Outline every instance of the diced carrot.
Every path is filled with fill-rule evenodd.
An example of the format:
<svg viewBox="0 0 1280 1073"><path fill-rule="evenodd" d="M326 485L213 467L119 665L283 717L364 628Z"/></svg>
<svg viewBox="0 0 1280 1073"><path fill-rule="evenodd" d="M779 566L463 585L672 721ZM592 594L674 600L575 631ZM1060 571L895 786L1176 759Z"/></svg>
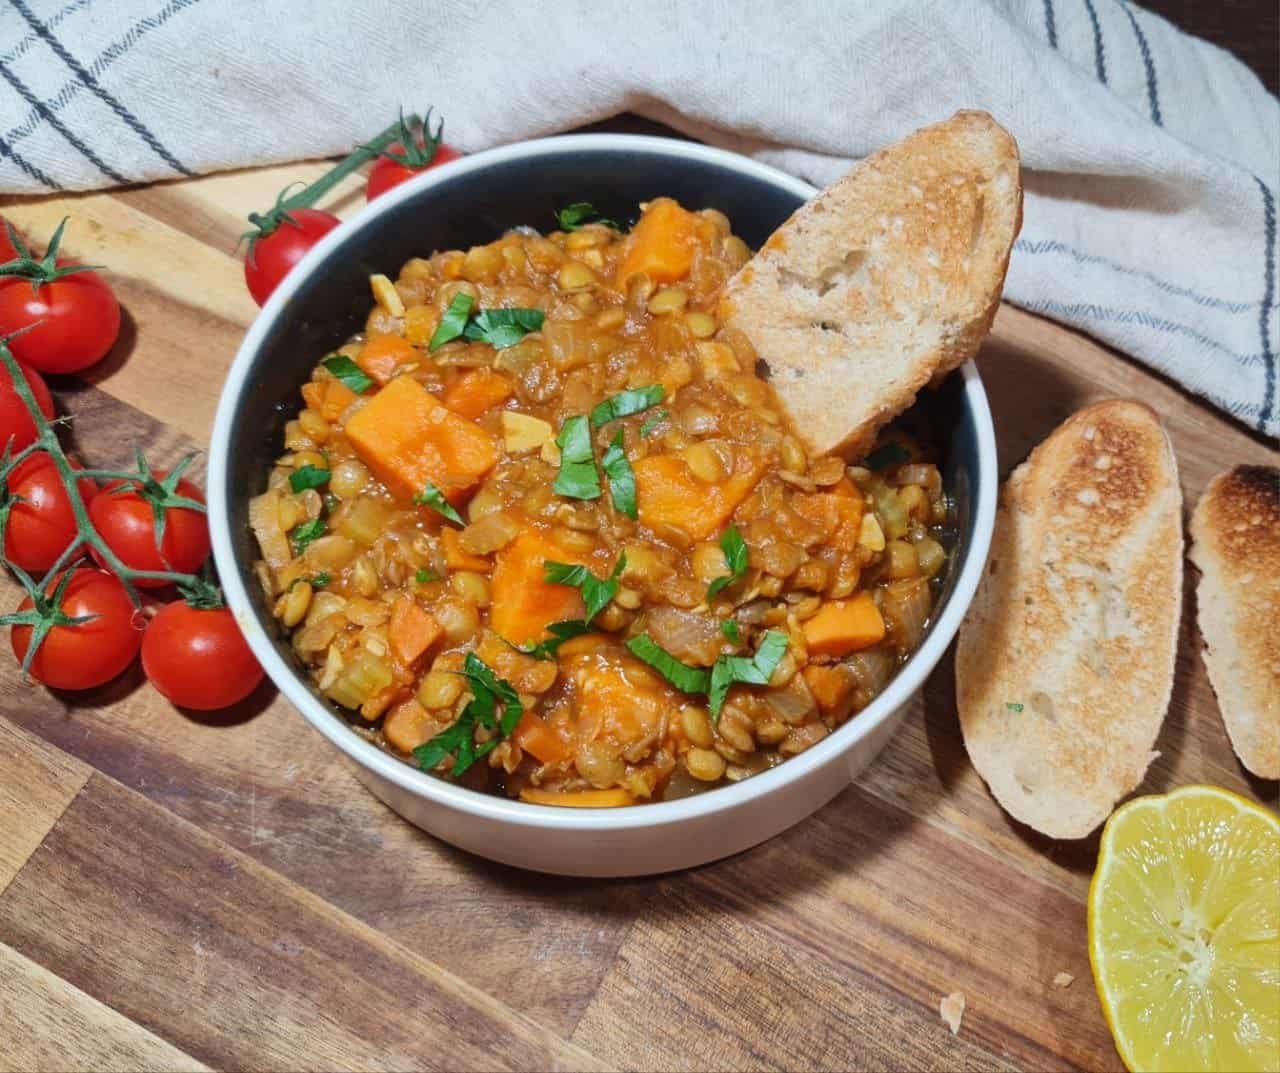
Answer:
<svg viewBox="0 0 1280 1073"><path fill-rule="evenodd" d="M807 646L811 653L841 656L879 643L885 636L884 620L870 593L864 592L850 599L834 600L824 603L817 613L803 623L802 627Z"/></svg>
<svg viewBox="0 0 1280 1073"><path fill-rule="evenodd" d="M565 762L573 757L573 746L559 737L541 717L530 711L525 711L522 716L513 733L513 738L520 747L542 763L551 764Z"/></svg>
<svg viewBox="0 0 1280 1073"><path fill-rule="evenodd" d="M620 788L600 790L554 791L531 787L525 787L520 794L520 799L528 803L566 807L596 808L619 807L633 804L635 799L631 794Z"/></svg>
<svg viewBox="0 0 1280 1073"><path fill-rule="evenodd" d="M370 337L364 344L355 359L356 364L379 384L386 384L395 376L399 366L418 357L418 351L404 338L395 334L382 334Z"/></svg>
<svg viewBox="0 0 1280 1073"><path fill-rule="evenodd" d="M446 566L450 569L486 573L492 571L493 565L489 559L467 552L461 547L459 530L445 527L440 534L441 543L445 554Z"/></svg>
<svg viewBox="0 0 1280 1073"><path fill-rule="evenodd" d="M326 420L333 421L337 420L341 415L358 397L353 390L340 381L334 380L327 383L324 401L321 411L322 415Z"/></svg>
<svg viewBox="0 0 1280 1073"><path fill-rule="evenodd" d="M423 490L428 482L434 484L452 504L460 504L501 457L494 441L481 427L447 409L411 376L398 376L379 391L346 423L346 434L362 460L395 496L407 501Z"/></svg>
<svg viewBox="0 0 1280 1073"><path fill-rule="evenodd" d="M464 417L474 419L505 400L513 393L514 388L510 378L485 366L467 371L445 391L441 401L452 410Z"/></svg>
<svg viewBox="0 0 1280 1073"><path fill-rule="evenodd" d="M739 448L736 453L734 471L720 484L706 484L697 478L683 459L671 454L650 455L634 463L639 521L656 530L676 530L692 541L702 540L721 530L741 502L748 496L765 472L767 464L753 452Z"/></svg>
<svg viewBox="0 0 1280 1073"><path fill-rule="evenodd" d="M387 638L392 650L403 664L411 665L424 654L442 633L439 623L411 597L402 596L392 605L388 626Z"/></svg>
<svg viewBox="0 0 1280 1073"><path fill-rule="evenodd" d="M684 209L675 200L660 198L653 201L632 230L627 240L627 247L615 275L616 283L623 288L631 276L644 272L656 283L669 283L685 277L690 271L697 246L708 238L711 225L700 217Z"/></svg>
<svg viewBox="0 0 1280 1073"><path fill-rule="evenodd" d="M581 618L585 615L585 606L577 588L545 582L545 564L547 560L586 565L589 560L560 546L545 531L529 528L498 552L491 585L492 603L490 617L491 627L502 637L515 644L542 640L547 626L552 622Z"/></svg>
<svg viewBox="0 0 1280 1073"><path fill-rule="evenodd" d="M856 682L848 669L840 665L829 665L809 664L803 669L802 673L821 710L825 712L835 711L847 703L853 692Z"/></svg>
<svg viewBox="0 0 1280 1073"><path fill-rule="evenodd" d="M437 722L416 699L411 698L398 705L386 715L382 727L384 736L388 744L403 753L409 753L414 749L426 743L434 734L437 728Z"/></svg>
<svg viewBox="0 0 1280 1073"><path fill-rule="evenodd" d="M312 410L321 411L323 405L325 390L325 383L316 381L310 381L302 386L301 393L306 406Z"/></svg>

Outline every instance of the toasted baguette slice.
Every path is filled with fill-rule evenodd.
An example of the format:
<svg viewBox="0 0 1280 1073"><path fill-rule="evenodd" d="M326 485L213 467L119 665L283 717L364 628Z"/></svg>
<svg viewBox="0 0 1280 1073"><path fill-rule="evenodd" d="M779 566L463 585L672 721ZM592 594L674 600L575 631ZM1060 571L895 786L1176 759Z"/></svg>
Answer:
<svg viewBox="0 0 1280 1073"><path fill-rule="evenodd" d="M1013 138L986 113L968 111L921 130L870 157L795 213L727 285L719 308L723 320L744 332L768 367L770 380L809 451L818 455L834 451L857 458L872 446L877 429L910 406L921 388L975 355L998 308L1011 247L1021 223L1021 192L1018 150Z"/></svg>
<svg viewBox="0 0 1280 1073"><path fill-rule="evenodd" d="M1141 403L1113 400L1083 408L1052 433L1011 476L1002 490L988 567L960 633L956 662L958 709L968 754L1000 804L1016 819L1054 838L1078 838L1089 834L1142 779L1155 754L1151 751L1171 696L1180 611L1182 575L1181 494L1173 450L1155 414Z"/></svg>
<svg viewBox="0 0 1280 1073"><path fill-rule="evenodd" d="M1197 593L1199 626L1206 645L1204 659L1232 745L1244 766L1258 777L1280 779L1280 468L1257 466L1239 466L1212 479L1197 506L1191 520L1192 560L1202 573Z"/></svg>

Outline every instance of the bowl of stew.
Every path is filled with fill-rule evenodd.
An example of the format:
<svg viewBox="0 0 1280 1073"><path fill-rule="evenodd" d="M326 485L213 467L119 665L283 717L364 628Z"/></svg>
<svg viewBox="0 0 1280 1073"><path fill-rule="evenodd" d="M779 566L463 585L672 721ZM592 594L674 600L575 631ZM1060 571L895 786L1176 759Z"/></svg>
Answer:
<svg viewBox="0 0 1280 1073"><path fill-rule="evenodd" d="M801 180L727 152L675 140L626 135L570 135L485 151L402 184L327 236L281 284L250 329L227 377L212 436L208 492L214 552L229 604L269 675L310 724L349 757L367 788L409 821L456 846L521 868L601 877L669 871L721 858L772 837L827 803L883 749L957 629L985 562L994 514L997 463L987 398L972 363L923 396L862 458L809 457L769 384L767 362L717 314L720 288L814 190Z"/></svg>

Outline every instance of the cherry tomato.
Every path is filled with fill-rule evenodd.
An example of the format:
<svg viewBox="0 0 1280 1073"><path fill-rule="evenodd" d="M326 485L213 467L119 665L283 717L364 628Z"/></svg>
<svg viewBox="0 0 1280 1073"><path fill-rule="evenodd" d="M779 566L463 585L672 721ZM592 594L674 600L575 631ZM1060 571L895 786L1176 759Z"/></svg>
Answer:
<svg viewBox="0 0 1280 1073"><path fill-rule="evenodd" d="M90 504L89 511L94 527L125 566L136 570L177 572L191 574L198 570L210 552L211 543L205 516L195 510L179 507L168 507L162 549L156 546L152 505L136 487L116 492L130 482L114 481L104 487ZM177 495L203 503L202 492L192 483L184 479L179 481L175 489ZM138 579L133 582L138 588L159 588L168 583L157 579ZM160 482L166 475L160 470L154 476ZM99 565L106 566L94 552Z"/></svg>
<svg viewBox="0 0 1280 1073"><path fill-rule="evenodd" d="M326 234L340 224L339 218L329 213L307 208L289 210L289 219L284 219L273 232L253 242L246 257L244 271L246 283L254 300L261 306L298 261Z"/></svg>
<svg viewBox="0 0 1280 1073"><path fill-rule="evenodd" d="M462 154L450 145L439 142L428 163L416 166L411 165L387 155L380 155L372 167L367 184L366 197L370 201L416 175L459 158ZM402 159L407 154L403 145L393 145L385 152Z"/></svg>
<svg viewBox="0 0 1280 1073"><path fill-rule="evenodd" d="M110 287L94 270L86 270L41 283L33 290L32 280L20 277L0 277L0 335L36 325L8 343L16 358L45 373L73 373L94 364L106 355L118 336L120 325L120 307ZM58 268L70 263L58 258Z"/></svg>
<svg viewBox="0 0 1280 1073"><path fill-rule="evenodd" d="M136 656L142 643L143 630L135 627L135 611L121 582L110 574L92 569L76 569L62 597L61 608L68 617L97 616L85 623L52 627L33 659L30 672L36 679L53 688L75 690L93 688L114 678L127 668ZM18 661L25 659L33 627L19 625L11 628L11 642ZM19 604L18 611L31 610L32 602L28 596Z"/></svg>
<svg viewBox="0 0 1280 1073"><path fill-rule="evenodd" d="M21 499L11 507L5 531L3 553L6 559L32 574L47 571L76 536L77 528L69 499L56 467L47 454L39 452L22 461L7 478L6 483L10 494ZM88 478L76 482L84 503L91 504L98 486ZM81 468L77 463L71 462L74 468Z"/></svg>
<svg viewBox="0 0 1280 1073"><path fill-rule="evenodd" d="M243 699L257 687L264 674L228 609L196 609L179 600L165 606L150 623L142 643L142 662L145 673L157 690L177 706L202 711L224 708Z"/></svg>
<svg viewBox="0 0 1280 1073"><path fill-rule="evenodd" d="M15 453L35 440L37 433L34 421L15 388L11 377L6 367L0 363L0 455L8 443L11 453ZM30 366L19 363L21 371L25 377L40 410L46 418L53 419L54 407L50 392L42 377Z"/></svg>

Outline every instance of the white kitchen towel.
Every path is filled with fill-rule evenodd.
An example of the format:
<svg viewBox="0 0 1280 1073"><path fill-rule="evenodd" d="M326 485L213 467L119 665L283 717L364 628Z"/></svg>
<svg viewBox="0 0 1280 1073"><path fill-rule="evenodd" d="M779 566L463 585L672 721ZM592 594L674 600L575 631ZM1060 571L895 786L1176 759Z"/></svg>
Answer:
<svg viewBox="0 0 1280 1073"><path fill-rule="evenodd" d="M400 107L444 114L450 140L466 151L564 130L629 109L824 184L876 147L962 108L987 108L1016 135L1025 168L1025 220L1005 289L1010 302L1085 330L1153 366L1269 437L1279 436L1276 198L1280 180L1280 104L1238 60L1124 0L941 0L934 2L699 0L612 4L602 0L341 0L0 0L0 192L43 193L194 174L233 166L341 153L386 125Z"/></svg>

